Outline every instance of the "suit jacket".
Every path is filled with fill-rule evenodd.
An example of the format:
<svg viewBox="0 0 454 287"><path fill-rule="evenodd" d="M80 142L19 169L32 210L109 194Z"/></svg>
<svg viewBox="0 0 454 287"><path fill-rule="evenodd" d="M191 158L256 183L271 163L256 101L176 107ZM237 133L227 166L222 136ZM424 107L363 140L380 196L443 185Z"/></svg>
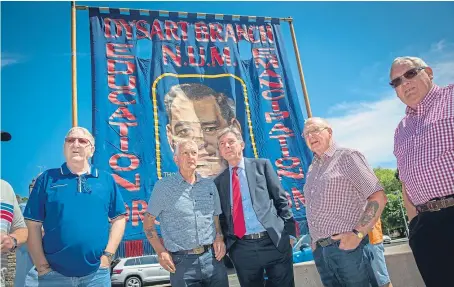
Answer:
<svg viewBox="0 0 454 287"><path fill-rule="evenodd" d="M271 163L268 159L254 159L244 158L246 175L253 207L258 219L266 230L272 241L279 251L284 252L288 246L290 238L289 234L296 237L295 222L286 195L274 170ZM233 220L230 195L230 172L228 167L219 175L214 180L219 193L222 211L223 212L219 217L221 226L225 239L227 249L228 251L238 238L234 235L233 226Z"/></svg>

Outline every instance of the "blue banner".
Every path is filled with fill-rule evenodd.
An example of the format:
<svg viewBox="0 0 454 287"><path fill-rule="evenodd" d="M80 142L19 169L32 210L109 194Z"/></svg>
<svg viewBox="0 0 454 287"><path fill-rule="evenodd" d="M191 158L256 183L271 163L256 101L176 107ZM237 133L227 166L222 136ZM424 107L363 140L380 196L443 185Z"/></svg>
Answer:
<svg viewBox="0 0 454 287"><path fill-rule="evenodd" d="M245 156L267 158L271 160L286 192L301 233L307 233L303 191L306 171L313 157L301 136L304 120L284 48L279 19L186 13L167 13L147 11L91 8L89 12L91 36L93 104L93 131L97 144L93 163L100 168L111 172L122 191L129 214L124 240L140 240L145 238L141 223L154 185L158 179L178 172L173 160L174 143L183 138L193 138L199 145L198 173L206 177L214 177L226 167L220 157L217 147L216 132L230 125L235 125L241 129L245 142Z"/></svg>

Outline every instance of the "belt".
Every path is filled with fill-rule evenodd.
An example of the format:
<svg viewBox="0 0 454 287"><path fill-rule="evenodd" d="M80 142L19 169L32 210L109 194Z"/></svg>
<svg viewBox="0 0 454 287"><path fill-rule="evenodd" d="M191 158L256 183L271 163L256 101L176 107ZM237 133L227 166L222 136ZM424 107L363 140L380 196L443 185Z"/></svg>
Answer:
<svg viewBox="0 0 454 287"><path fill-rule="evenodd" d="M209 245L207 245L199 246L193 249L180 251L172 252L171 253L175 255L187 255L194 254L198 255L203 254L212 248L212 244Z"/></svg>
<svg viewBox="0 0 454 287"><path fill-rule="evenodd" d="M321 247L326 247L333 244L339 240L334 240L330 237L326 237L328 238L321 239L317 241L316 240L316 245L320 246Z"/></svg>
<svg viewBox="0 0 454 287"><path fill-rule="evenodd" d="M245 240L258 239L268 237L268 233L265 231L263 232L262 232L251 234L245 235L241 238L239 239Z"/></svg>
<svg viewBox="0 0 454 287"><path fill-rule="evenodd" d="M430 201L424 204L416 206L417 211L420 212L425 212L429 211L432 212L439 211L446 208L454 206L454 195L449 195L451 196L443 197L439 199L430 200Z"/></svg>

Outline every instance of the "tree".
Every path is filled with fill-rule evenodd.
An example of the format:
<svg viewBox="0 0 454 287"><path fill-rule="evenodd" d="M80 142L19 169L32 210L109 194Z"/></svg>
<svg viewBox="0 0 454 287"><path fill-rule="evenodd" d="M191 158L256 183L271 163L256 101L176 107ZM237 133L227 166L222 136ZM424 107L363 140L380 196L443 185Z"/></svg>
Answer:
<svg viewBox="0 0 454 287"><path fill-rule="evenodd" d="M385 233L390 233L391 231L398 230L402 234L404 234L405 228L405 223L402 214L403 209L405 216L405 220L409 221L406 214L406 211L403 207L402 191L402 187L400 182L395 176L395 170L389 169L377 168L373 170L381 183L387 196L388 200L381 217L382 221L383 229Z"/></svg>

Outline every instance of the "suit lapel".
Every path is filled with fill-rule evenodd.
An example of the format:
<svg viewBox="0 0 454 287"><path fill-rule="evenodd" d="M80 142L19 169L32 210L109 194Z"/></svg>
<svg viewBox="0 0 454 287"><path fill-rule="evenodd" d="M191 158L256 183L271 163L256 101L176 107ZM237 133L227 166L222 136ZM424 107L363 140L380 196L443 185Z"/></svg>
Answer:
<svg viewBox="0 0 454 287"><path fill-rule="evenodd" d="M220 196L222 197L221 199L221 203L224 204L224 212L227 219L231 214L230 190L230 182L229 177L230 175L229 168L226 168L226 169L223 173L221 180L221 189L222 191Z"/></svg>
<svg viewBox="0 0 454 287"><path fill-rule="evenodd" d="M255 200L256 180L256 163L250 159L246 158L244 158L245 166L245 171L248 183L252 204L254 205Z"/></svg>

